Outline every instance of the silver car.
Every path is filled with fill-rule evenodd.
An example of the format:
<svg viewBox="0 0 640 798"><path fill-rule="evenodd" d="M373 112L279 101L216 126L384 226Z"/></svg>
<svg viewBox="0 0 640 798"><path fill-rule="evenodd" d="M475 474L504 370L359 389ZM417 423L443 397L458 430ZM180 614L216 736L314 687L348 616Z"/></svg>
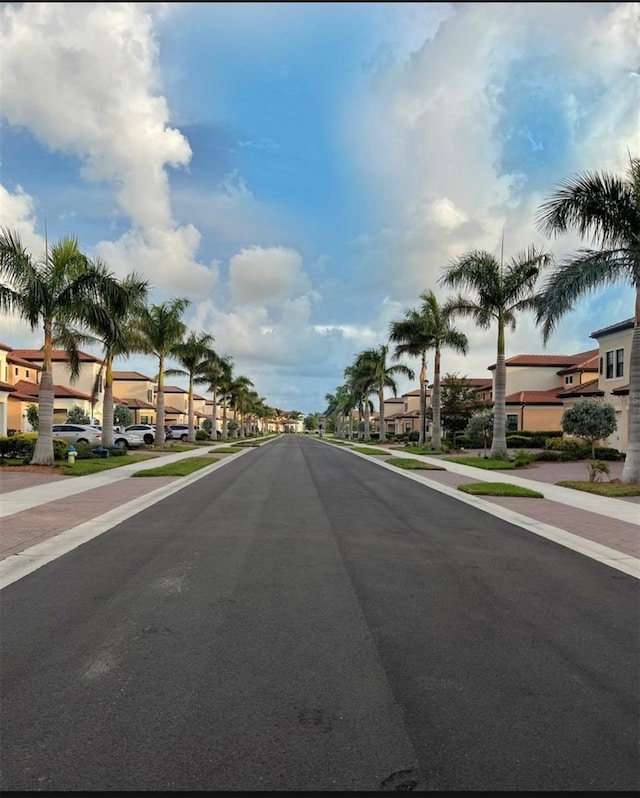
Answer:
<svg viewBox="0 0 640 798"><path fill-rule="evenodd" d="M73 444L80 443L87 443L93 446L102 446L102 430L96 426L71 423L63 423L61 424L54 424L52 428L53 437L61 439Z"/></svg>
<svg viewBox="0 0 640 798"><path fill-rule="evenodd" d="M135 425L130 425L125 428L125 433L134 433L142 437L144 443L149 445L154 443L156 429L155 425L143 424L133 424Z"/></svg>

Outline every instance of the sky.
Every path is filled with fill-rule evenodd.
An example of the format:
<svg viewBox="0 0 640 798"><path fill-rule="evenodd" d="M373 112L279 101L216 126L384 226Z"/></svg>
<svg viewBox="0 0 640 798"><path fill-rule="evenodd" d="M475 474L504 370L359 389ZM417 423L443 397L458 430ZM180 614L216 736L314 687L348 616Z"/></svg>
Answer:
<svg viewBox="0 0 640 798"><path fill-rule="evenodd" d="M269 406L305 413L322 412L359 352L388 342L389 325L420 304L420 292L433 289L442 304L450 295L437 283L448 263L472 249L483 249L507 260L534 244L560 257L587 243L570 234L547 240L535 229L536 210L564 178L583 171L625 174L630 155L640 155L640 3L6 3L0 4L0 225L15 230L36 258L48 242L75 235L88 256L102 259L119 278L135 270L149 279L151 304L185 296L191 303L183 318L191 331L213 334L215 351L233 358L234 374L248 377ZM522 353L572 354L596 347L590 332L633 316L633 290L622 284L589 295L564 318L545 348L531 316L524 313L506 339L507 358ZM479 330L468 320L456 322L470 339L467 356L443 350L442 372L489 378L496 351L496 329ZM0 316L0 341L14 348L39 348L43 336L13 315ZM134 354L115 367L156 376L155 360ZM418 382L399 377L398 394L418 388ZM185 379L173 376L169 383L186 387ZM401 361L419 372L418 361Z"/></svg>

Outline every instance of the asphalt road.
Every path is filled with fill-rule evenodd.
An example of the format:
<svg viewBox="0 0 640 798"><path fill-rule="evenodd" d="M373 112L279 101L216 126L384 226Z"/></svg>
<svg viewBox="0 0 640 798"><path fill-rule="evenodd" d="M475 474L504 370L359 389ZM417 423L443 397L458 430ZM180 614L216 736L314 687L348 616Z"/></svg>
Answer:
<svg viewBox="0 0 640 798"><path fill-rule="evenodd" d="M1 591L1 790L276 791L636 791L640 788L639 729L640 604L636 579L341 450L300 436L284 437L250 452Z"/></svg>

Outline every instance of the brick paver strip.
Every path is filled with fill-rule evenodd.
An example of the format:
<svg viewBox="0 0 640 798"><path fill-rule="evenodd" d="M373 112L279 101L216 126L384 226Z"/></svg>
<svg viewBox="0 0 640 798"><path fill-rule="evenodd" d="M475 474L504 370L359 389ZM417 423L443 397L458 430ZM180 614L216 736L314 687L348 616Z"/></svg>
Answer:
<svg viewBox="0 0 640 798"><path fill-rule="evenodd" d="M128 478L114 483L60 499L13 514L3 519L3 529L0 541L0 559L16 554L32 546L91 519L96 518L117 506L144 495L177 479L176 477L146 477L144 478Z"/></svg>

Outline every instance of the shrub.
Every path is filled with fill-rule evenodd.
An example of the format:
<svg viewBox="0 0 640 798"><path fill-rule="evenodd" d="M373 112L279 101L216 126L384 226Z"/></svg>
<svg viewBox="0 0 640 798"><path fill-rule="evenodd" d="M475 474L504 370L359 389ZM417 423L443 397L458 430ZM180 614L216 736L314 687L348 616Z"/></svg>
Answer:
<svg viewBox="0 0 640 798"><path fill-rule="evenodd" d="M588 460L587 465L589 473L589 482L600 482L602 479L602 475L609 475L610 471L609 465L603 461L595 460Z"/></svg>
<svg viewBox="0 0 640 798"><path fill-rule="evenodd" d="M407 438L408 442L418 442L420 437L420 432L417 430L412 430L408 432Z"/></svg>
<svg viewBox="0 0 640 798"><path fill-rule="evenodd" d="M533 455L536 461L544 461L557 462L562 461L567 462L573 459L571 455L565 452L550 450L544 450Z"/></svg>
<svg viewBox="0 0 640 798"><path fill-rule="evenodd" d="M90 424L90 418L82 408L78 405L74 405L69 411L67 417L67 423L84 424Z"/></svg>
<svg viewBox="0 0 640 798"><path fill-rule="evenodd" d="M529 466L535 459L535 456L520 449L515 455L514 460L514 464L515 468L521 468Z"/></svg>
<svg viewBox="0 0 640 798"><path fill-rule="evenodd" d="M527 436L523 436L519 434L517 435L511 435L506 437L507 448L521 448L525 447L529 448L533 448L534 444L532 444L532 438Z"/></svg>
<svg viewBox="0 0 640 798"><path fill-rule="evenodd" d="M204 429L200 429L196 430L196 441L204 441L209 440L209 436L208 432Z"/></svg>
<svg viewBox="0 0 640 798"><path fill-rule="evenodd" d="M92 452L92 445L88 443L78 443L74 445L77 452L76 459L90 459L94 456Z"/></svg>
<svg viewBox="0 0 640 798"><path fill-rule="evenodd" d="M35 432L17 434L12 436L0 437L0 459L4 460L15 459L28 463L32 459L36 441L39 434ZM67 458L68 444L61 439L53 438L54 460L62 460Z"/></svg>

